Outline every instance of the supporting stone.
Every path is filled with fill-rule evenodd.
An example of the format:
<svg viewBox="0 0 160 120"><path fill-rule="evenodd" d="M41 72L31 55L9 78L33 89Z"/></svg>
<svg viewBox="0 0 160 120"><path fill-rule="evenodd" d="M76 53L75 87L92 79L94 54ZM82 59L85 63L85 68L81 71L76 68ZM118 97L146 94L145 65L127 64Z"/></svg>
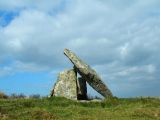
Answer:
<svg viewBox="0 0 160 120"><path fill-rule="evenodd" d="M59 72L58 78L51 91L49 97L52 96L60 96L65 97L69 99L77 100L77 84L76 82L77 80L75 71L72 69L68 70L65 70L60 73Z"/></svg>
<svg viewBox="0 0 160 120"><path fill-rule="evenodd" d="M87 91L86 80L81 77L77 78L77 96L78 100L87 100Z"/></svg>

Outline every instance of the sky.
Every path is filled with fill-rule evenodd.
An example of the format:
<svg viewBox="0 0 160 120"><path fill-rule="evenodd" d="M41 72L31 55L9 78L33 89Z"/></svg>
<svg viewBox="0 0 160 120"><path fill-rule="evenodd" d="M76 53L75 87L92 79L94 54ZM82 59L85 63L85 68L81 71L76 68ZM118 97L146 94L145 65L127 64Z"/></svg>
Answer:
<svg viewBox="0 0 160 120"><path fill-rule="evenodd" d="M160 16L160 0L78 0L15 0L1 0L0 3L0 91L2 91L9 95L13 93L19 94L22 93L26 95L37 94L44 96L48 95L57 78L58 74L64 70L73 68L73 64L69 60L63 53L64 48L69 49L96 71L114 95L121 98L126 97L130 97L151 96L155 97L160 96ZM88 94L101 97L101 95L94 90L88 85Z"/></svg>

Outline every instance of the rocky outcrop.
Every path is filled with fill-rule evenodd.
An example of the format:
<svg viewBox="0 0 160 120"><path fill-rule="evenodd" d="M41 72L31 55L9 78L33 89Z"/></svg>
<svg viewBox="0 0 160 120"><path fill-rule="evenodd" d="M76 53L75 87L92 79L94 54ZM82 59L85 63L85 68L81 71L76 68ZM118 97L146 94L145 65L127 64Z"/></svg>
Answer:
<svg viewBox="0 0 160 120"><path fill-rule="evenodd" d="M112 97L112 93L111 92L105 84L101 79L97 73L88 65L75 55L74 53L67 49L66 50L65 48L64 53L70 60L74 65L74 69L82 76L82 78L86 80L90 86L103 96L106 97Z"/></svg>
<svg viewBox="0 0 160 120"><path fill-rule="evenodd" d="M59 72L58 78L51 91L49 97L52 96L60 96L75 100L77 100L77 79L75 71L72 69L68 70L65 70L60 73Z"/></svg>

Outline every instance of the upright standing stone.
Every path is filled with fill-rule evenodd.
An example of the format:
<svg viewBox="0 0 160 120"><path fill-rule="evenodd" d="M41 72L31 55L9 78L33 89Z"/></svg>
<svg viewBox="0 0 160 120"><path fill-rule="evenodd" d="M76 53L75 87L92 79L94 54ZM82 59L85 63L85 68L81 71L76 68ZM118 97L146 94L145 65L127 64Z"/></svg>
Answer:
<svg viewBox="0 0 160 120"><path fill-rule="evenodd" d="M113 96L111 92L105 84L101 79L97 73L88 65L75 55L74 53L67 49L66 50L65 48L64 53L70 60L74 65L74 69L89 83L89 85L102 95L102 96L107 97L111 97Z"/></svg>
<svg viewBox="0 0 160 120"><path fill-rule="evenodd" d="M87 98L87 91L86 80L81 77L80 77L78 78L77 79L77 96L78 100L86 100Z"/></svg>
<svg viewBox="0 0 160 120"><path fill-rule="evenodd" d="M49 97L52 96L60 96L65 97L69 99L77 100L77 85L76 80L77 82L76 73L73 69L69 70L65 70L60 73L59 72L58 78L51 91Z"/></svg>

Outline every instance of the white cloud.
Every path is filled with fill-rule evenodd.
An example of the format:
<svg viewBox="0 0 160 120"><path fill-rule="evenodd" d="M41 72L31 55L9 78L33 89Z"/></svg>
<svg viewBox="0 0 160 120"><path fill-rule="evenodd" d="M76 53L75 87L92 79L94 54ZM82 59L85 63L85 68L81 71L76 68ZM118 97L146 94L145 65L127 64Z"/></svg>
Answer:
<svg viewBox="0 0 160 120"><path fill-rule="evenodd" d="M147 68L148 73L154 73L156 70L155 66L153 65L148 65Z"/></svg>
<svg viewBox="0 0 160 120"><path fill-rule="evenodd" d="M10 11L15 10L16 12L18 8L18 10L21 9L36 9L45 11L54 10L60 10L63 8L59 9L59 6L60 8L63 4L63 0L57 0L51 1L53 0L48 0L44 2L43 0L37 0L31 1L33 0L26 0L28 1L24 0L25 1L19 0L15 0L13 1L7 0L3 1L1 1L0 4L0 8L1 10Z"/></svg>
<svg viewBox="0 0 160 120"><path fill-rule="evenodd" d="M12 67L4 66L5 67L1 67L0 70L0 77L2 77L9 76L14 74L14 69L13 71Z"/></svg>
<svg viewBox="0 0 160 120"><path fill-rule="evenodd" d="M120 47L120 53L122 57L122 59L124 59L126 55L127 55L129 50L127 49L129 49L129 45L130 44L126 43L124 45Z"/></svg>
<svg viewBox="0 0 160 120"><path fill-rule="evenodd" d="M62 71L60 70L56 70L58 69L51 71L48 75L49 78L55 78L55 75L58 79L58 74Z"/></svg>
<svg viewBox="0 0 160 120"><path fill-rule="evenodd" d="M38 66L37 64L33 63L24 63L20 61L15 61L12 65L16 71L17 72L39 72L47 70L49 68L46 66Z"/></svg>

